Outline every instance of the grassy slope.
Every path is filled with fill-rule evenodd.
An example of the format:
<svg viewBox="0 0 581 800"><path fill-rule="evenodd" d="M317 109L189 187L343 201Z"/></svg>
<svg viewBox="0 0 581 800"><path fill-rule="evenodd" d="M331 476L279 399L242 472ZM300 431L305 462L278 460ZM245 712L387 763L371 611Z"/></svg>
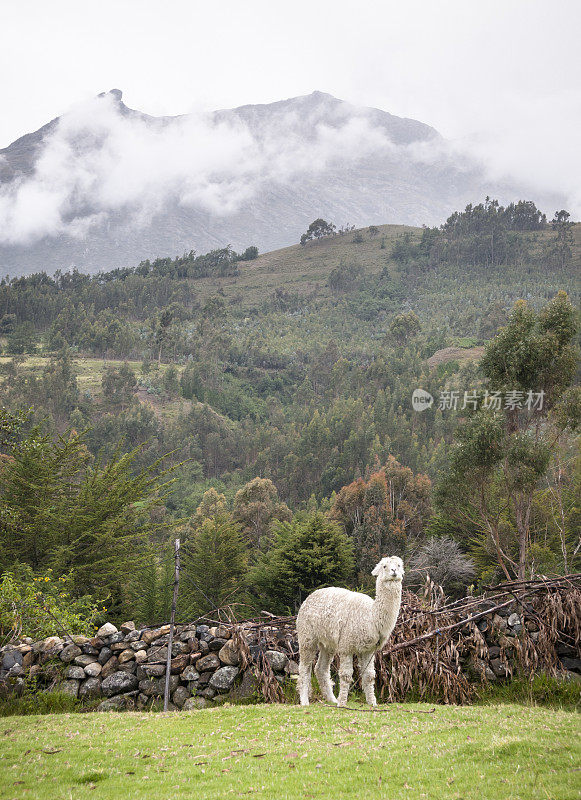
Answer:
<svg viewBox="0 0 581 800"><path fill-rule="evenodd" d="M240 274L236 277L210 278L194 281L193 286L201 299L221 290L227 298L239 300L243 307L250 307L270 296L275 289L282 288L290 292L296 291L305 295L316 288L318 300L332 298L328 285L328 274L344 259L347 264L355 262L369 275L380 273L385 265L394 266L389 257L396 238L408 230L418 239L422 232L421 228L399 225L379 225L379 235L370 238L366 228L359 229L365 241L357 244L353 243L354 232L309 243L305 246L295 245L260 255L255 261L239 263ZM575 261L578 262L581 254L581 224L576 224L573 229L575 244ZM553 238L553 233L548 230L534 235L538 248L543 241ZM466 282L466 275L457 269L461 281ZM382 239L385 243L385 248L381 248Z"/></svg>
<svg viewBox="0 0 581 800"><path fill-rule="evenodd" d="M577 713L512 705L476 707L436 706L433 714L417 713L432 708L424 704L385 706L385 713L358 713L315 705L307 709L288 705L221 707L206 711L163 715L128 713L5 718L0 721L2 747L0 753L0 798L24 797L38 800L128 798L153 800L173 798L217 798L249 795L260 798L416 798L570 798L579 796L580 725Z"/></svg>
<svg viewBox="0 0 581 800"><path fill-rule="evenodd" d="M220 288L228 299L239 299L243 307L251 307L266 299L278 288L306 295L316 289L319 300L331 298L327 280L329 274L343 258L348 263L355 262L369 274L378 274L388 261L394 240L406 230L421 235L421 229L399 225L385 225L379 227L379 234L371 239L365 229L361 229L365 240L357 245L353 243L354 232L310 243L305 246L295 245L260 255L255 261L239 263L239 276L226 278L209 278L195 281L193 285L201 298L213 294ZM381 239L385 239L385 250L380 247Z"/></svg>
<svg viewBox="0 0 581 800"><path fill-rule="evenodd" d="M75 358L74 361L79 389L82 392L88 391L94 396L101 396L101 380L104 369L108 366L120 366L124 362L120 360L106 360L95 358ZM50 361L50 357L40 356L27 356L22 366L33 374L40 374ZM129 365L135 372L139 371L141 362L129 361ZM11 356L0 357L0 364L11 361Z"/></svg>

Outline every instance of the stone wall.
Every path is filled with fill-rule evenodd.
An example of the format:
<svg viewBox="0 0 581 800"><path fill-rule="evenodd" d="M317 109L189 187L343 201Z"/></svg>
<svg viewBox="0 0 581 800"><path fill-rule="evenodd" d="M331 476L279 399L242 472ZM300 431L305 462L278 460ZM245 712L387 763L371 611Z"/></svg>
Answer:
<svg viewBox="0 0 581 800"><path fill-rule="evenodd" d="M134 622L126 622L118 628L109 622L103 625L93 638L76 635L65 638L54 636L37 642L27 639L0 649L0 694L22 694L33 681L39 688L58 690L80 700L98 702L97 710L145 709L159 704L164 692L169 633L169 624L156 628L137 629ZM232 628L193 624L176 626L172 648L170 684L171 710L200 708L228 700L248 700L258 693L259 683L254 675L253 664L249 664L244 671L240 670L241 655L232 637ZM298 674L298 663L282 651L262 648L247 635L248 648L244 651L256 660L259 651L269 663L276 681L282 683Z"/></svg>
<svg viewBox="0 0 581 800"><path fill-rule="evenodd" d="M103 625L92 639L84 636L52 637L37 642L27 639L0 648L0 696L24 693L31 685L41 690L57 689L101 710L143 709L159 707L164 692L169 626L137 629L134 622L126 622L118 628L109 622ZM257 626L238 627L189 624L176 626L172 647L170 685L172 710L201 708L226 701L241 701L261 698L268 700L282 699L285 681L296 680L298 672L298 648L292 624L286 623L282 629L274 623ZM535 649L536 669L561 675L566 680L580 680L581 661L578 647L571 633L564 633L549 646L539 630L539 614L526 615L515 605L491 612L470 625L476 635L468 640L470 649L457 658L462 678L479 684L510 679L517 664L516 655L525 643ZM382 657L379 661L378 688L384 686L391 668L398 669L397 662L391 662L386 676L381 671ZM423 646L435 651L435 640L428 640ZM409 638L396 630L393 641ZM406 651L414 664L412 648ZM404 693L392 699L406 699ZM433 665L415 669L435 669ZM402 619L407 614L402 606Z"/></svg>

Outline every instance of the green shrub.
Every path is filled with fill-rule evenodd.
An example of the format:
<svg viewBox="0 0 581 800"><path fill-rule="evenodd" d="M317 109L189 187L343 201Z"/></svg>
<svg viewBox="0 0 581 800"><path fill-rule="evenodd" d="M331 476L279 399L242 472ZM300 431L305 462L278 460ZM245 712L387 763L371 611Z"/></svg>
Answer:
<svg viewBox="0 0 581 800"><path fill-rule="evenodd" d="M479 340L475 337L471 336L467 336L463 337L458 337L457 342L458 347L463 348L472 348L477 346Z"/></svg>
<svg viewBox="0 0 581 800"><path fill-rule="evenodd" d="M51 569L46 570L45 574L35 575L30 565L21 564L4 573L0 579L0 636L4 638L11 635L21 636L30 636L36 640L55 635L62 636L64 632L71 634L93 635L96 623L108 611L104 606L98 607L93 597L87 596L76 598L72 597L74 578L72 573L56 577Z"/></svg>

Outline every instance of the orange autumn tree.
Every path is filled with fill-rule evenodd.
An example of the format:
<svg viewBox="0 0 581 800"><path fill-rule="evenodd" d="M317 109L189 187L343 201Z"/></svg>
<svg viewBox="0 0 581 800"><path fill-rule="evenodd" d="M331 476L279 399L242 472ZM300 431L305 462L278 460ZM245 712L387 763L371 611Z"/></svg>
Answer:
<svg viewBox="0 0 581 800"><path fill-rule="evenodd" d="M431 514L430 496L431 482L427 475L419 473L415 476L412 470L401 465L393 456L389 456L385 465L369 475L367 479L359 478L340 490L329 513L331 518L340 522L348 535L352 537L355 547L358 582L368 584L371 570L382 556L397 555L404 557L414 550L422 539L424 527Z"/></svg>

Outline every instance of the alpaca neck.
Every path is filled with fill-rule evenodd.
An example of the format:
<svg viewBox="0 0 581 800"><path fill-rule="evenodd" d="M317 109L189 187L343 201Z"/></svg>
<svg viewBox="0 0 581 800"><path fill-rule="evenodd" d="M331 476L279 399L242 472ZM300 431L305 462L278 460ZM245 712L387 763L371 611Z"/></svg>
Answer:
<svg viewBox="0 0 581 800"><path fill-rule="evenodd" d="M402 585L401 581L377 581L376 588L376 598L373 605L373 619L379 636L384 642L392 631L396 623L400 608L401 603Z"/></svg>

